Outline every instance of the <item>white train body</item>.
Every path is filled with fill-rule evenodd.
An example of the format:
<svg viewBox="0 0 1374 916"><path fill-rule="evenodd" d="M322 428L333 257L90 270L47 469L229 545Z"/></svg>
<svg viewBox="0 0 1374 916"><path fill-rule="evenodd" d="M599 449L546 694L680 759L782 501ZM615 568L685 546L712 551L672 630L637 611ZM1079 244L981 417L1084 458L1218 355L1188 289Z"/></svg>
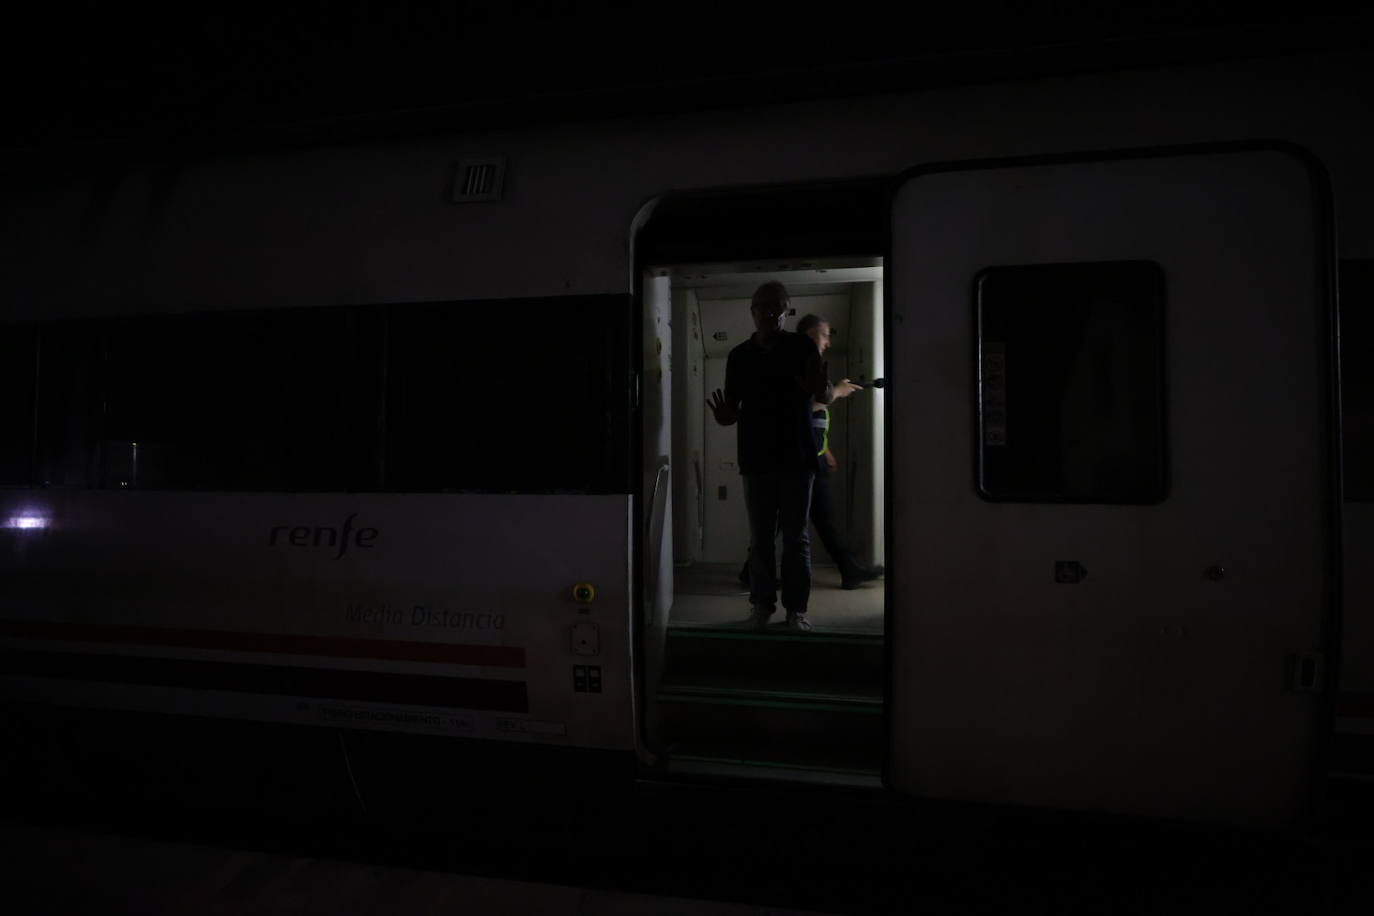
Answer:
<svg viewBox="0 0 1374 916"><path fill-rule="evenodd" d="M375 329L405 321L415 360L449 359L437 410L466 456L403 468L299 484L299 476L262 488L156 485L156 450L135 437L68 429L51 449L40 430L9 451L29 476L0 488L0 691L9 705L87 708L394 732L605 751L661 763L648 720L671 573L671 526L654 457L668 454L652 322L667 313L645 270L688 260L749 261L752 249L689 259L641 241L676 201L730 201L735 196L889 181L890 222L881 226L887 393L888 788L901 794L1227 821L1286 821L1306 810L1311 780L1353 775L1321 749L1374 736L1374 514L1369 503L1337 499L1331 265L1374 259L1374 126L1362 88L1374 74L1364 54L1335 52L736 108L206 155L178 160L11 167L0 179L6 254L0 269L0 313L8 333L52 341L71 330L256 315L334 314L347 347L371 347ZM1158 499L1021 505L977 490L975 434L979 351L970 284L987 267L1135 261L1158 264L1164 277L1168 482ZM456 201L455 168L484 158L502 163L500 199ZM1077 591L1047 575L1053 561L1079 562L1089 575ZM245 375L290 349L236 350ZM524 425L512 452L493 418L506 408ZM413 449L432 441L418 406L407 421ZM347 370L309 362L324 385L346 385ZM1370 408L1347 399L1345 423L1370 423ZM73 458L73 441L98 442L99 458ZM241 444L221 442L227 468ZM282 447L309 448L309 430Z"/></svg>

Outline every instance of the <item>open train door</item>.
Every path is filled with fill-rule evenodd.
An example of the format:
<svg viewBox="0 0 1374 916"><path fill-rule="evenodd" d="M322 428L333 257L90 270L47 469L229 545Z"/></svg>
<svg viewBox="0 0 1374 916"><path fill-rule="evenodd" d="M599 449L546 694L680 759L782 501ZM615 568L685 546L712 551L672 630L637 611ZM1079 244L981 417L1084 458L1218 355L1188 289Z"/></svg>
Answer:
<svg viewBox="0 0 1374 916"><path fill-rule="evenodd" d="M894 191L888 274L889 579L889 786L911 796L1218 822L1280 824L1300 819L1312 798L1325 720L1322 666L1339 582L1330 197L1322 168L1300 150L1272 145L1228 145L1118 154L964 164L914 171Z"/></svg>

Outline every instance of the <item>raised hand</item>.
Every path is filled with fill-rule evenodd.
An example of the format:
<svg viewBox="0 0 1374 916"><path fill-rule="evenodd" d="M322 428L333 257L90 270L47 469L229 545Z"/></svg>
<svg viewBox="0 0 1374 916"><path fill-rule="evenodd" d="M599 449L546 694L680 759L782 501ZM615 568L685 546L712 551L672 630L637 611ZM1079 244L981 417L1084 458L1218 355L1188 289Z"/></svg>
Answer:
<svg viewBox="0 0 1374 916"><path fill-rule="evenodd" d="M738 419L736 411L727 403L721 389L717 389L712 392L707 401L707 406L711 409L718 424L723 425L731 425Z"/></svg>

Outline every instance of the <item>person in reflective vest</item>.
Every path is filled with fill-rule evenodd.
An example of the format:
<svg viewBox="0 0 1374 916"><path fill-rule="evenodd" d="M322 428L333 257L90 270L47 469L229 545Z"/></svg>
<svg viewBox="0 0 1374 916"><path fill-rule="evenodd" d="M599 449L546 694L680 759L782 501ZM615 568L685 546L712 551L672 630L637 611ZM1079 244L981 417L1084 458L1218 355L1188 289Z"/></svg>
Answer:
<svg viewBox="0 0 1374 916"><path fill-rule="evenodd" d="M809 517L826 551L840 569L842 588L854 589L884 574L882 565L866 566L858 562L847 539L840 533L836 521L830 478L839 465L829 444L830 414L828 405L813 402L811 424L816 450L816 469L813 481ZM795 332L811 336L822 355L831 347L831 327L827 319L808 313L798 321ZM846 379L832 386L835 401L863 388L862 387ZM742 584L749 585L748 565L748 560L739 577Z"/></svg>

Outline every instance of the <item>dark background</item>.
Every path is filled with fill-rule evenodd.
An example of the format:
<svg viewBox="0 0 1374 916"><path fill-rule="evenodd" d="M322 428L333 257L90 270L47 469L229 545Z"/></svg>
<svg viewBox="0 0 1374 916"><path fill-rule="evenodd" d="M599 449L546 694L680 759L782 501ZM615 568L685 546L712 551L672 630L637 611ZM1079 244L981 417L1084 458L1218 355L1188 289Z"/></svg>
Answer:
<svg viewBox="0 0 1374 916"><path fill-rule="evenodd" d="M109 5L92 11L60 3L7 13L0 45L6 124L0 152L7 161L78 155L148 144L186 146L264 145L570 118L761 102L1134 66L1200 61L1368 45L1374 18L1318 2L1267 9L1219 10L1173 0L1150 4L1024 3L897 4L885 7L776 5L764 12L739 4L676 6L648 3L614 9L569 3L408 5L316 1L269 6L208 2L154 12Z"/></svg>
<svg viewBox="0 0 1374 916"><path fill-rule="evenodd" d="M259 7L211 1L155 12L111 5L95 10L62 3L7 11L0 25L0 79L4 85L0 168L71 160L174 155L800 99L993 80L1369 46L1371 17L1317 4L1223 12L1171 0L1132 9L1110 4L899 4L867 11L852 3L813 7L780 4L766 14L728 3L675 9L647 4L611 11L570 4L519 5L452 3L419 9L384 3L308 2ZM386 859L423 867L848 911L901 912L935 900L956 911L1065 912L1077 901L1085 912L1195 911L1278 907L1291 912L1362 912L1368 901L1367 819L1353 818L1345 833L1301 847L1199 833L1189 842L1138 826L1109 833L1093 822L1060 824L985 811L869 812L843 797L815 811L815 823L798 837L784 833L798 818L794 798L764 793L752 801L725 794L706 807L699 792L653 802L661 816L648 836L616 832L615 822L554 811L544 834L499 809L504 835L473 831L477 851L372 828L334 829L332 819L294 831L250 818L234 832L218 818L187 815L196 828L148 825L157 805L136 792L148 741L121 719L82 728L44 718L38 726L70 743L81 733L102 751L127 758L128 773L109 763L93 803L125 805L104 827L114 835L136 828L253 850L269 843L366 863ZM152 869L107 864L74 834L58 834L45 856L21 833L0 846L18 881L19 913L26 890L48 905L64 893L128 906L89 906L86 911L149 912L154 889L170 882ZM277 787L308 812L353 804L334 733L292 733L282 740L288 756L314 781ZM262 789L254 775L226 764L227 778L203 772L153 773L194 801L229 808ZM176 745L242 734L217 721L173 730L147 726ZM417 790L464 783L445 767L403 766ZM383 734L372 751L353 749L365 787L368 762L396 758L398 742ZM629 802L581 787L560 797L587 806L629 810ZM90 830L90 814L65 785L76 826ZM38 753L19 741L3 741L0 754ZM443 824L462 838L470 808ZM482 801L497 810L512 796L488 791ZM759 824L758 831L720 831L721 822ZM46 801L34 797L34 819L54 817ZM532 785L548 776L538 770L509 776ZM70 775L38 759L56 781ZM243 911L258 902L244 890Z"/></svg>

